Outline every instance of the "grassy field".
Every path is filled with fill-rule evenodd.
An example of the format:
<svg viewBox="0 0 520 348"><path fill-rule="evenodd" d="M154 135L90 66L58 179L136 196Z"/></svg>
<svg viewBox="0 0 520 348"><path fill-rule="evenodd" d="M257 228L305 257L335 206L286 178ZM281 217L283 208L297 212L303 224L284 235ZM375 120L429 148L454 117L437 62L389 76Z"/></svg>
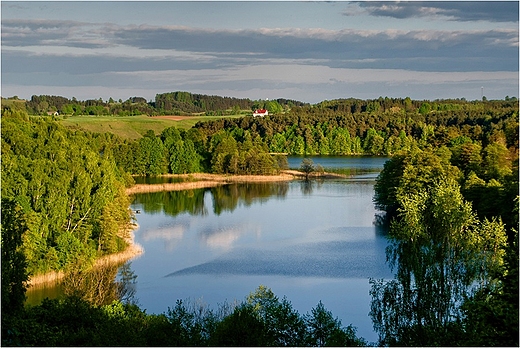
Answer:
<svg viewBox="0 0 520 348"><path fill-rule="evenodd" d="M180 120L175 120L170 117L162 116L150 117L143 115L141 116L127 116L123 117L115 116L74 116L62 119L60 122L66 127L70 128L102 133L105 132L110 132L127 139L138 139L149 130L153 130L156 134L160 134L164 128L173 126L184 129L188 129L194 126L198 121L206 121L225 118L237 118L245 115L217 116L193 116L175 117Z"/></svg>

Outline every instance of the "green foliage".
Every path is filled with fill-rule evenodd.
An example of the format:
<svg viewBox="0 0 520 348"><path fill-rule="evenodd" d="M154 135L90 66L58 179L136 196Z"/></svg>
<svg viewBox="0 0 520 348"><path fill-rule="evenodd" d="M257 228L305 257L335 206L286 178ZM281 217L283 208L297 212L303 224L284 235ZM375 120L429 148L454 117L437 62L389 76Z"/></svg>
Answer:
<svg viewBox="0 0 520 348"><path fill-rule="evenodd" d="M15 313L23 308L23 304L25 300L26 284L28 277L26 266L26 258L22 250L22 236L26 229L26 225L21 207L15 201L2 198L2 202L1 206L2 212L1 237L1 289L2 317Z"/></svg>
<svg viewBox="0 0 520 348"><path fill-rule="evenodd" d="M271 344L268 334L268 329L263 321L258 318L253 311L252 307L247 305L243 305L236 307L232 314L228 316L218 323L212 336L210 341L210 345L215 346L229 346L233 347L242 346L247 346L251 347L256 346L267 346Z"/></svg>
<svg viewBox="0 0 520 348"><path fill-rule="evenodd" d="M47 120L36 120L26 121L21 118L2 118L2 197L19 203L21 217L27 227L22 236L23 244L22 249L27 259L28 271L33 274L63 269L78 262L92 260L100 243L100 251L111 252L116 250L112 247L104 247L107 243L115 246L122 237L118 231L126 226L130 218L121 172L114 164L111 148L117 140L107 135L95 135L67 130L55 122Z"/></svg>
<svg viewBox="0 0 520 348"><path fill-rule="evenodd" d="M450 164L449 158L444 158L438 155L439 151L434 151L430 149L423 150L425 151L418 150L393 156L390 160L385 163L383 170L379 175L375 187L374 201L378 209L386 211L390 217L396 214L401 205L398 199L398 195L411 194L416 193L431 185L433 181L439 178L452 179L456 180L460 178L460 173L458 168Z"/></svg>
<svg viewBox="0 0 520 348"><path fill-rule="evenodd" d="M86 259L87 261L92 259L94 255L93 251L88 249L88 245L82 244L80 240L70 232L63 232L56 240L56 247L59 265L59 269L65 269L77 264Z"/></svg>
<svg viewBox="0 0 520 348"><path fill-rule="evenodd" d="M452 325L462 319L460 304L470 293L470 288L474 281L484 282L489 279L489 273L501 265L506 239L503 225L487 221L480 225L471 210L471 206L463 201L462 196L454 183L438 182L430 190L400 197L402 204L400 219L393 223L390 231L391 241L388 251L388 256L393 266L397 268L396 280L386 284L373 283L372 294L373 298L371 314L376 329L380 334L381 344L418 345L430 345L431 334L422 334L423 326L426 332L442 334L452 329ZM408 331L403 335L402 328L413 329L418 336L413 339ZM437 342L443 345L449 342Z"/></svg>
<svg viewBox="0 0 520 348"><path fill-rule="evenodd" d="M351 325L342 329L341 322L338 318L334 318L331 312L326 309L321 301L320 301L316 307L312 309L310 314L307 314L305 319L308 327L308 345L321 347L324 346L365 346L367 342L362 339L356 337L355 332L356 330Z"/></svg>
<svg viewBox="0 0 520 348"><path fill-rule="evenodd" d="M373 128L370 128L367 132L367 134L364 140L363 147L365 153L372 155L379 155L383 154L383 148L385 140L381 135L377 134L377 130L376 132Z"/></svg>
<svg viewBox="0 0 520 348"><path fill-rule="evenodd" d="M420 102L407 99L397 99L381 98L377 100L346 100L326 101L313 106L294 106L283 115L272 115L261 118L244 118L232 120L199 123L195 126L209 136L223 130L230 130L237 128L259 134L273 152L281 152L297 155L314 154L329 155L362 154L392 155L404 150L409 151L415 148L425 149L433 145L437 147L457 145L451 141L456 138L465 138L475 142L485 141L484 134L490 134L500 129L506 136L508 146L517 146L516 135L517 112L518 106L509 102L495 101L491 104L458 100ZM262 106L259 102L255 106Z"/></svg>
<svg viewBox="0 0 520 348"><path fill-rule="evenodd" d="M429 113L431 109L431 105L428 103L422 103L422 104L419 109L419 113L423 115L427 114Z"/></svg>
<svg viewBox="0 0 520 348"><path fill-rule="evenodd" d="M100 303L96 304L76 296L71 296L56 300L44 300L40 305L28 308L2 326L2 345L47 346L254 346L359 346L366 345L365 340L356 337L353 326L342 327L341 322L326 309L321 302L306 315L300 315L285 298L280 301L269 288L261 286L248 296L245 302L233 304L220 304L216 310L212 310L205 304L199 301L177 301L176 305L163 314L148 314L137 306L116 300L105 304ZM95 281L101 281L95 276Z"/></svg>
<svg viewBox="0 0 520 348"><path fill-rule="evenodd" d="M310 314L302 316L295 310L293 309L291 304L285 297L281 300L268 288L261 286L247 297L246 308L250 311L264 324L266 331L262 334L256 336L261 340L266 340L264 345L275 346L363 346L367 344L365 340L355 336L356 329L350 325L347 327L342 327L340 320L333 317L332 313L326 309L321 301L312 309Z"/></svg>
<svg viewBox="0 0 520 348"><path fill-rule="evenodd" d="M107 103L100 99L94 99L83 101L79 101L74 98L70 100L64 97L57 96L43 95L38 96L33 95L30 100L25 103L26 108L28 112L34 115L47 115L50 113L58 112L59 115L89 115L93 116L106 115L117 115L121 116L138 115L146 114L150 115L154 113L152 105L148 104L145 98L139 97L130 98L124 102L115 103L111 97Z"/></svg>
<svg viewBox="0 0 520 348"><path fill-rule="evenodd" d="M470 141L454 146L451 150L452 154L451 159L451 163L459 168L464 174L466 177L470 172L479 173L479 175L482 171L482 147L477 143L473 143Z"/></svg>
<svg viewBox="0 0 520 348"><path fill-rule="evenodd" d="M187 307L181 302L166 315L147 315L137 307L116 302L103 306L118 295L118 285L113 283L101 292L94 284L112 277L114 271L89 275L77 264L88 264L96 255L121 250L125 245L124 227L129 220L128 201L123 188L133 183L128 174L188 173L203 170L229 174L272 174L284 166L283 158L273 158L269 152L305 155L337 155L364 154L393 156L378 178L374 202L393 219L388 255L397 271L395 280L387 282L372 281L372 317L383 344L418 345L518 345L518 252L517 248L518 207L518 104L515 97L503 101L469 102L462 100L417 101L387 97L373 100L342 99L309 105L290 100L256 101L174 92L156 96L154 104L136 96L125 101L80 100L51 96L33 96L30 101L2 100L2 313L14 313L2 317L2 343L9 345L347 345L363 344L351 326L344 328L320 302L308 315L301 317L284 297L281 301L267 288L259 288L244 304L216 312L200 306ZM104 123L99 115L116 115L205 113L223 115L254 107L268 108L271 115L264 118L245 117L200 123L187 132L139 118L141 125L124 134L137 141L124 141L104 133L96 135L62 128L45 115L56 112L63 115L91 114L87 122L97 130L116 130L122 122ZM96 305L77 299L50 301L26 311L20 309L24 297L27 272L36 273L72 267L73 271L67 281L72 290L79 282L89 291L72 293ZM190 196L185 193L160 194L179 203L170 214L181 212L199 213L204 210L202 190ZM225 188L216 188L214 210L233 210L239 200L229 198ZM247 202L268 192L256 192L240 198ZM30 119L26 112L46 116Z"/></svg>
<svg viewBox="0 0 520 348"><path fill-rule="evenodd" d="M519 329L519 312L518 308L519 294L519 286L518 288L519 276L518 269L519 265L518 244L518 234L516 231L514 241L507 249L501 269L497 270L496 279L499 281L489 284L482 288L464 303L462 307L465 315L465 328L468 334L466 344L470 346L518 346L519 342L518 327Z"/></svg>
<svg viewBox="0 0 520 348"><path fill-rule="evenodd" d="M134 165L135 167L133 173L143 175L158 175L166 172L167 165L166 152L164 145L160 138L156 137L154 133L150 131L142 138L137 141L137 145L136 154L134 155L135 161Z"/></svg>
<svg viewBox="0 0 520 348"><path fill-rule="evenodd" d="M504 178L512 173L511 168L511 161L509 157L509 152L504 144L496 143L491 143L484 148L484 165L486 169L485 177L489 179L495 179L499 180Z"/></svg>
<svg viewBox="0 0 520 348"><path fill-rule="evenodd" d="M216 134L211 138L208 153L211 153L211 171L220 174L236 174L259 175L273 174L279 169L277 161L268 153L268 149L262 140L258 137L253 141L249 132L245 131L243 137L243 141L239 142L230 134L222 132Z"/></svg>
<svg viewBox="0 0 520 348"><path fill-rule="evenodd" d="M304 158L301 163L300 166L300 171L301 171L306 175L306 179L308 179L309 175L316 170L316 167L315 167L313 162L312 159Z"/></svg>
<svg viewBox="0 0 520 348"><path fill-rule="evenodd" d="M224 114L223 110L231 110L228 112L235 113L239 110L251 109L253 102L248 99L243 99L195 94L181 91L174 92L157 94L155 98L155 104L156 112L163 114L175 114L182 115L192 113L199 113L204 112L207 114L212 114L219 113Z"/></svg>
<svg viewBox="0 0 520 348"><path fill-rule="evenodd" d="M254 314L265 323L270 339L270 345L279 346L299 346L306 345L306 340L307 336L305 319L295 310L293 309L291 304L285 297L280 301L276 295L268 288L264 286L260 286L254 293L250 293L247 299L247 304L251 307Z"/></svg>
<svg viewBox="0 0 520 348"><path fill-rule="evenodd" d="M300 102L281 99L265 101L201 95L178 91L156 95L155 102L146 103L143 97L133 97L124 102L105 102L101 99L81 101L54 96L33 96L30 101L8 100L3 107L7 111L26 109L30 114L46 115L50 111L58 110L60 114L91 114L96 117L64 121L71 126L86 127L93 131L102 132L108 128L112 131L134 139L140 137L145 131L146 123L158 133L165 127L159 120L141 119L136 122L125 119L129 129L122 131L120 122L107 120L99 115L117 115L122 118L130 115L191 114L236 114L238 110L250 110L256 108L267 108L272 115L264 118L242 118L229 122L201 122L195 126L214 133L224 129L230 130L236 127L258 133L266 143L271 146L273 137L280 133L286 140L282 150L278 138L276 151L297 154L393 154L400 150L410 150L410 141L421 147L448 145L453 138L466 137L474 141L497 142L490 138L486 139L483 135L502 131L507 148L518 147L518 103L513 99L482 102L459 100L414 101L409 98L380 98L373 100L343 99L322 102L312 106ZM332 152L334 132L338 129L349 132L354 144L341 144ZM404 144L401 132L408 138ZM189 120L190 126L197 122ZM357 136L361 143L357 144Z"/></svg>
<svg viewBox="0 0 520 348"><path fill-rule="evenodd" d="M493 336L499 342L508 342L506 332L517 331L518 322L508 315L498 314L501 322L491 319L493 311L505 311L518 314L517 299L500 296L504 283L509 290L518 288L518 282L503 281L504 275L511 271L517 274L518 262L505 264L507 245L506 227L497 216L503 216L508 219L516 213L495 203L493 208L486 208L482 202L496 202L488 188L503 186L497 181L487 183L476 175L472 168L485 175L487 166L478 168L480 147L466 141L453 146L450 151L443 148L433 151L412 152L395 156L386 164L377 181L375 200L379 207L386 210L393 219L389 234L391 241L387 251L387 258L396 270L395 280L386 282L372 280L372 301L370 314L382 345L469 345L489 345ZM463 194L475 202L478 215L464 198ZM462 166L465 177L449 162ZM476 334L472 327L482 328L481 334ZM457 181L465 182L465 188L461 190ZM505 206L512 206L512 201L506 201Z"/></svg>

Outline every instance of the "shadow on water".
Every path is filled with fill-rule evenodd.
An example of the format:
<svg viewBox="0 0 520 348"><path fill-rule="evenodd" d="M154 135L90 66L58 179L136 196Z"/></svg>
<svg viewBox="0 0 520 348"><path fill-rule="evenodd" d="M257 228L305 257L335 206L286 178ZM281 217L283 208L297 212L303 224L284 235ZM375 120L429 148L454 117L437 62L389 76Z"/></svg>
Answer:
<svg viewBox="0 0 520 348"><path fill-rule="evenodd" d="M390 221L385 212L379 212L374 215L374 223L376 234L376 235L384 237L387 237L388 235L389 230L390 226Z"/></svg>
<svg viewBox="0 0 520 348"><path fill-rule="evenodd" d="M347 278L366 278L367 274L384 278L392 276L385 264L385 254L377 255L371 244L375 242L370 240L346 241L339 241L335 240L295 245L290 248L282 247L271 250L244 249L236 250L210 261L169 273L164 277L170 277L199 274L238 275L262 275L300 277L321 277L342 279Z"/></svg>

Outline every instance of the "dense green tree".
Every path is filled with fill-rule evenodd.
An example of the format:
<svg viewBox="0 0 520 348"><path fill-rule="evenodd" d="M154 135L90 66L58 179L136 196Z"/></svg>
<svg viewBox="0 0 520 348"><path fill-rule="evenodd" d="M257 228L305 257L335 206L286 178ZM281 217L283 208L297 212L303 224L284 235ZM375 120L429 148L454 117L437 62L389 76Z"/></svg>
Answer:
<svg viewBox="0 0 520 348"><path fill-rule="evenodd" d="M134 167L134 173L144 175L155 175L162 174L166 172L167 161L165 155L165 149L163 143L160 138L156 137L154 133L150 131L142 138L138 141L135 149L136 153Z"/></svg>
<svg viewBox="0 0 520 348"><path fill-rule="evenodd" d="M170 145L169 149L170 157L169 164L171 173L176 174L183 174L196 172L200 171L201 167L201 156L196 152L195 147L192 141L188 139L187 141L180 140Z"/></svg>
<svg viewBox="0 0 520 348"><path fill-rule="evenodd" d="M315 171L316 167L315 169L314 162L313 163L312 159L306 158L304 158L301 163L300 166L300 171L301 171L305 174L307 181L308 179L310 174Z"/></svg>
<svg viewBox="0 0 520 348"><path fill-rule="evenodd" d="M490 284L480 289L469 299L464 303L462 307L465 317L464 323L467 334L464 344L470 346L518 346L519 342L518 327L519 329L519 310L518 306L519 296L519 289L518 285L519 279L518 266L519 268L518 241L518 233L516 233L514 240L507 249L504 259L504 263L499 271L495 276L497 281Z"/></svg>
<svg viewBox="0 0 520 348"><path fill-rule="evenodd" d="M212 172L219 173L234 172L238 171L236 157L238 154L238 146L236 140L230 136L225 135L218 143L215 147L213 151L212 164Z"/></svg>
<svg viewBox="0 0 520 348"><path fill-rule="evenodd" d="M457 166L466 176L471 172L477 173L481 173L482 165L482 158L481 153L482 149L480 144L469 141L459 145L455 146L451 149L452 153L451 161L453 165Z"/></svg>
<svg viewBox="0 0 520 348"><path fill-rule="evenodd" d="M305 153L305 142L303 137L299 135L298 135L293 139L292 143L292 147L291 145L289 153L296 155L304 155Z"/></svg>
<svg viewBox="0 0 520 348"><path fill-rule="evenodd" d="M28 277L27 271L26 258L22 250L23 235L27 229L22 208L16 201L2 198L1 251L1 266L2 272L1 280L2 286L1 297L2 319L19 311L23 308Z"/></svg>
<svg viewBox="0 0 520 348"><path fill-rule="evenodd" d="M371 293L373 297L370 314L374 323L374 327L380 336L380 344L401 345L449 345L462 331L460 324L464 317L460 305L471 293L471 288L477 283L481 287L493 282L492 274L502 266L507 240L503 224L498 221L479 221L468 203L464 201L457 183L452 179L442 177L414 193L401 192L397 196L399 203L399 219L394 221L390 230L390 245L387 252L387 256L396 272L396 280L385 283L373 281Z"/></svg>
<svg viewBox="0 0 520 348"><path fill-rule="evenodd" d="M373 155L379 155L383 154L384 138L378 134L377 133L373 128L370 128L367 132L367 134L364 141L363 148L365 153Z"/></svg>
<svg viewBox="0 0 520 348"><path fill-rule="evenodd" d="M431 182L437 178L442 177L448 179L460 179L461 175L458 168L450 164L449 158L442 155L442 149L434 151L430 149L414 151L407 154L402 154L394 155L390 160L385 163L383 171L379 175L375 187L374 201L379 209L387 212L390 216L394 215L397 210L400 206L396 195L407 193L412 194L418 192L431 184Z"/></svg>
<svg viewBox="0 0 520 348"><path fill-rule="evenodd" d="M302 346L306 344L307 333L305 319L301 317L297 311L293 309L291 304L285 297L280 301L276 295L268 288L264 286L259 286L255 292L248 295L247 300L247 304L252 306L253 311L266 325L272 346Z"/></svg>
<svg viewBox="0 0 520 348"><path fill-rule="evenodd" d="M213 334L210 341L210 345L215 346L269 346L273 344L268 334L268 329L263 321L260 320L255 314L252 307L248 305L242 305L235 308L232 314L228 316L218 323Z"/></svg>
<svg viewBox="0 0 520 348"><path fill-rule="evenodd" d="M512 174L511 167L511 160L509 157L509 153L507 149L504 144L498 143L491 143L484 148L484 166L486 170L485 176L490 179L501 179L508 175Z"/></svg>
<svg viewBox="0 0 520 348"><path fill-rule="evenodd" d="M342 330L341 322L338 318L334 318L331 312L326 309L321 301L312 309L310 314L306 315L306 320L308 327L308 342L309 346L315 346L319 347L328 346L335 346L342 345L355 346L362 345L363 341L356 339L355 335L348 337L350 333L354 333L354 330L350 327L348 332Z"/></svg>
<svg viewBox="0 0 520 348"><path fill-rule="evenodd" d="M278 133L273 136L273 137L270 144L269 150L272 152L276 153L280 153L287 152L286 138L285 138L284 134Z"/></svg>
<svg viewBox="0 0 520 348"><path fill-rule="evenodd" d="M52 121L8 117L2 119L2 197L19 203L26 228L22 236L23 244L22 249L27 259L28 271L33 274L64 268L77 263L79 259L86 261L91 260L95 255L97 250L104 252L120 251L124 246L121 235L114 231L121 229L129 220L128 203L123 189L124 185L122 175L115 164L108 144L115 139L69 131ZM108 237L112 244L110 248L100 247L101 235Z"/></svg>

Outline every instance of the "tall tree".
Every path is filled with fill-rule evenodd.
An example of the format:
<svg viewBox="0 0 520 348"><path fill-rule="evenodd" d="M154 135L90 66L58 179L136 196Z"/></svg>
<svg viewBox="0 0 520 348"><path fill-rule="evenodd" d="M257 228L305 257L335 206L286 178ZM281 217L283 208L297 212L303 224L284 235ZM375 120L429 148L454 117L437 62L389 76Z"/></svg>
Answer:
<svg viewBox="0 0 520 348"><path fill-rule="evenodd" d="M22 207L14 201L2 198L1 251L1 282L2 286L1 290L1 299L2 319L6 316L14 314L23 309L27 285L28 275L26 268L27 264L25 256L22 250L22 236L26 231L26 226Z"/></svg>
<svg viewBox="0 0 520 348"><path fill-rule="evenodd" d="M478 220L469 203L464 201L457 183L452 179L440 177L431 184L413 193L400 193L397 197L400 206L398 219L392 224L390 231L390 244L387 250L387 256L391 265L396 271L395 280L386 283L373 281L371 293L373 297L370 314L374 323L374 328L379 332L381 345L450 345L463 329L458 325L464 317L460 305L469 294L476 281L481 287L493 280L491 275L502 264L505 251L506 237L504 225L498 221Z"/></svg>

